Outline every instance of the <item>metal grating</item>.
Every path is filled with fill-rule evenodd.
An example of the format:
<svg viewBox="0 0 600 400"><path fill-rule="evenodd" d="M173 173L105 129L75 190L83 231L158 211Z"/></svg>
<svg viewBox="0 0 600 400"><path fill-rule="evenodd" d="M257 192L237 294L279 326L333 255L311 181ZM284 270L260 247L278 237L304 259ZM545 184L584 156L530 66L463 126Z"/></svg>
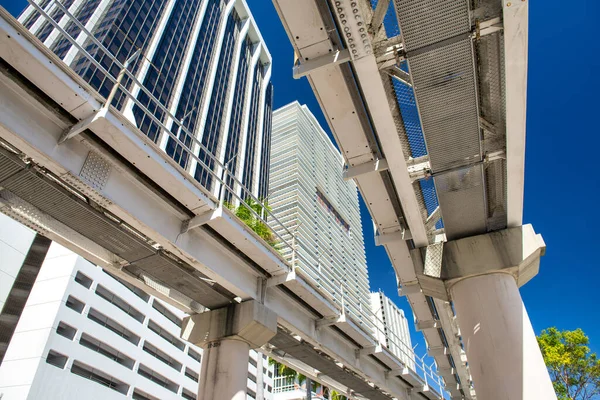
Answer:
<svg viewBox="0 0 600 400"><path fill-rule="evenodd" d="M17 158L17 156L0 147L0 186L3 181L26 167L26 166L22 161Z"/></svg>
<svg viewBox="0 0 600 400"><path fill-rule="evenodd" d="M486 206L484 200L483 165L477 165L446 173L434 178L437 194L444 218L444 226L447 239L451 240L485 233L487 229L487 223Z"/></svg>
<svg viewBox="0 0 600 400"><path fill-rule="evenodd" d="M136 276L140 275L138 269L147 273L158 280L164 282L167 286L176 290L205 307L213 309L225 306L231 302L235 295L227 291L219 285L210 283L213 282L190 266L176 261L162 254L155 254L151 256L135 262L132 266L124 268Z"/></svg>
<svg viewBox="0 0 600 400"><path fill-rule="evenodd" d="M409 62L414 84L432 169L433 173L468 164L481 160L481 155L478 112L473 63L473 48L471 39L467 38L459 42L412 57Z"/></svg>
<svg viewBox="0 0 600 400"><path fill-rule="evenodd" d="M49 182L36 171L30 170L14 175L4 182L3 186L11 192L32 205L113 253L131 262L151 255L155 252L153 248L132 232L126 232L115 222L110 222L106 216L94 210L80 199L55 183Z"/></svg>
<svg viewBox="0 0 600 400"><path fill-rule="evenodd" d="M469 11L467 1L463 0L394 0L397 16L408 52L455 36L461 33L469 32L470 28Z"/></svg>

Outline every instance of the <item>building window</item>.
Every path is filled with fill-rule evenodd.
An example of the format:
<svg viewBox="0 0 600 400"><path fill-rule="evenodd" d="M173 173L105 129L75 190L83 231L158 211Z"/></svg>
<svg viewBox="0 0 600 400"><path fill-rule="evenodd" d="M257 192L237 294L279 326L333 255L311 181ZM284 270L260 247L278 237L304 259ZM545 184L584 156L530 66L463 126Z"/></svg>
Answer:
<svg viewBox="0 0 600 400"><path fill-rule="evenodd" d="M198 398L193 393L188 390L184 388L182 392L182 396L184 399L191 400L195 400Z"/></svg>
<svg viewBox="0 0 600 400"><path fill-rule="evenodd" d="M171 381L149 368L142 364L140 364L138 368L138 374L155 383L177 394L178 389L179 389L178 385Z"/></svg>
<svg viewBox="0 0 600 400"><path fill-rule="evenodd" d="M50 350L47 356L46 361L47 363L62 369L65 367L68 357L57 352L53 350Z"/></svg>
<svg viewBox="0 0 600 400"><path fill-rule="evenodd" d="M129 369L133 369L135 361L112 347L96 339L91 336L84 333L80 339L80 345L81 345L106 357L128 368Z"/></svg>
<svg viewBox="0 0 600 400"><path fill-rule="evenodd" d="M88 318L97 323L101 325L127 340L137 346L141 338L128 330L112 319L92 308L88 314Z"/></svg>
<svg viewBox="0 0 600 400"><path fill-rule="evenodd" d="M162 351L160 350L150 343L146 341L143 346L143 350L154 357L178 371L181 371L182 364L177 361Z"/></svg>
<svg viewBox="0 0 600 400"><path fill-rule="evenodd" d="M188 368L186 368L185 372L185 376L186 376L196 382L199 382L199 374L195 372Z"/></svg>
<svg viewBox="0 0 600 400"><path fill-rule="evenodd" d="M137 400L160 400L155 397L151 396L148 394L136 388L133 393L132 395L132 399Z"/></svg>
<svg viewBox="0 0 600 400"><path fill-rule="evenodd" d="M188 347L188 354L190 357L198 362L201 362L201 355L190 347L189 349Z"/></svg>
<svg viewBox="0 0 600 400"><path fill-rule="evenodd" d="M61 321L58 326L56 330L57 333L62 336L71 340L73 339L77 331L76 329L68 325Z"/></svg>
<svg viewBox="0 0 600 400"><path fill-rule="evenodd" d="M93 280L84 274L79 271L78 271L74 279L77 282L88 289L90 288L93 282Z"/></svg>
<svg viewBox="0 0 600 400"><path fill-rule="evenodd" d="M156 299L154 299L152 303L153 308L155 309L164 316L172 322L178 327L181 328L182 324L182 319L176 316L174 313L167 309L165 305L164 305Z"/></svg>
<svg viewBox="0 0 600 400"><path fill-rule="evenodd" d="M69 295L66 302L66 306L81 314L85 306L85 304L79 300L70 295Z"/></svg>
<svg viewBox="0 0 600 400"><path fill-rule="evenodd" d="M146 316L140 312L120 297L116 295L103 286L99 284L96 289L96 294L114 305L139 322L143 322Z"/></svg>
<svg viewBox="0 0 600 400"><path fill-rule="evenodd" d="M180 350L184 351L185 344L172 335L167 331L159 325L152 320L150 320L148 324L148 328Z"/></svg>
<svg viewBox="0 0 600 400"><path fill-rule="evenodd" d="M101 371L79 362L80 361L75 361L71 368L71 372L74 374L90 380L105 386L118 392L126 395L130 386L105 373Z"/></svg>

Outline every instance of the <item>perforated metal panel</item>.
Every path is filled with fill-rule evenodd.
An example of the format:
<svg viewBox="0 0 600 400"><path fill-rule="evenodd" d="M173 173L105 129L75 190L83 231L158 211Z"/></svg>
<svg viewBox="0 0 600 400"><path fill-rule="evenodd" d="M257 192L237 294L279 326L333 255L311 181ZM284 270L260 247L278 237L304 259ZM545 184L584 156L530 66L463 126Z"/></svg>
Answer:
<svg viewBox="0 0 600 400"><path fill-rule="evenodd" d="M467 0L395 0L395 5L397 13L397 17L400 24L400 29L404 38L407 50L414 50L455 36L461 33L468 32L470 28Z"/></svg>
<svg viewBox="0 0 600 400"><path fill-rule="evenodd" d="M3 185L6 189L37 208L108 250L128 261L134 261L154 254L154 249L148 244L144 242L132 232L125 232L123 228L114 223L60 186L45 179L38 172L31 170L19 173L6 180Z"/></svg>
<svg viewBox="0 0 600 400"><path fill-rule="evenodd" d="M448 240L452 240L484 233L487 231L487 218L484 198L483 169L482 164L447 173L434 178L440 205L443 214L445 231Z"/></svg>
<svg viewBox="0 0 600 400"><path fill-rule="evenodd" d="M80 177L86 181L92 188L99 190L103 189L109 177L111 168L109 163L102 158L99 154L93 151L90 151L80 173Z"/></svg>
<svg viewBox="0 0 600 400"><path fill-rule="evenodd" d="M505 146L506 113L505 100L504 54L504 42L502 34L493 34L481 38L476 44L478 67L478 75L480 106L480 112L482 117L493 127L496 132L496 140L490 140L487 142L494 142L486 144L486 150L492 151Z"/></svg>
<svg viewBox="0 0 600 400"><path fill-rule="evenodd" d="M436 172L472 163L481 160L480 137L473 62L473 51L471 39L466 39L459 42L433 50L411 58L409 62L414 84L432 170Z"/></svg>

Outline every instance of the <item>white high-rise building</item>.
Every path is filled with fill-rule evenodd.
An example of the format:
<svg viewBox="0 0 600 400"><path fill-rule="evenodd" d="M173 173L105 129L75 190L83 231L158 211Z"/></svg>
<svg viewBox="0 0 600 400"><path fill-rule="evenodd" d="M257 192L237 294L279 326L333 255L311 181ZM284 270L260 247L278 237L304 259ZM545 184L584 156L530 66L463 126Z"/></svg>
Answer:
<svg viewBox="0 0 600 400"><path fill-rule="evenodd" d="M81 400L116 400L130 398L143 400L196 399L202 354L201 349L178 338L184 313L136 288L118 280L108 273L67 249L43 237L0 213L0 299L3 303L0 315L0 399L5 400L42 399ZM262 354L251 349L248 361L248 399L272 399L273 383L273 368Z"/></svg>
<svg viewBox="0 0 600 400"><path fill-rule="evenodd" d="M380 292L371 293L371 301L372 311L374 315L375 333L377 340L399 359L414 370L415 366L415 359L407 320L403 310L398 307L393 301L380 291Z"/></svg>
<svg viewBox="0 0 600 400"><path fill-rule="evenodd" d="M273 133L270 172L269 202L274 214L289 231L278 231L288 242L292 241L291 235L295 235L296 250L295 259L298 266L311 277L314 285L321 287L339 304L344 303L344 308L351 318L371 332L372 322L369 317L371 306L369 284L357 188L353 181L343 181L344 160L314 116L306 106L293 102L273 112ZM288 259L292 258L292 251L284 248L283 253Z"/></svg>

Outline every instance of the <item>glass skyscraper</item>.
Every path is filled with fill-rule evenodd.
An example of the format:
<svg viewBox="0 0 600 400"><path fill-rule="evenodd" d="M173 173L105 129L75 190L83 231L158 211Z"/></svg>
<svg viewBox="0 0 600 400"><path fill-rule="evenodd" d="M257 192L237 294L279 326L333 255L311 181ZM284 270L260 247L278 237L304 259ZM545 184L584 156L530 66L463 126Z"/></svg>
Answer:
<svg viewBox="0 0 600 400"><path fill-rule="evenodd" d="M372 322L370 318L371 302L357 187L353 181L343 181L344 160L309 109L295 101L273 112L273 135L270 174L269 204L275 215L288 230L280 229L280 234L291 243L290 233L295 234L296 252L295 258L298 266L312 278L312 283L330 295L336 303L341 304L352 319L365 327L367 331L372 331ZM281 250L288 259L292 258L291 250Z"/></svg>
<svg viewBox="0 0 600 400"><path fill-rule="evenodd" d="M136 76L137 83L127 76L120 84L137 98L137 104L119 89L111 104L125 114L136 126L211 192L216 195L220 187L213 173L221 174L222 170L216 160L235 176L245 190L230 177L224 179L243 199L250 193L260 198L266 198L268 186L273 86L270 82L271 57L245 2L241 0L64 0L60 2L76 20L78 24L51 0L38 0L39 6L88 52L104 68L115 78L120 70L114 59L122 63L133 58L128 70ZM104 97L108 96L114 84L90 58L85 56L57 29L33 7L29 6L18 19L48 47ZM79 25L84 26L105 49L93 42ZM169 113L185 126L185 131L174 123ZM168 135L165 127L173 133L185 147ZM202 146L198 145L188 133L195 137ZM138 83L148 91L141 90Z"/></svg>

